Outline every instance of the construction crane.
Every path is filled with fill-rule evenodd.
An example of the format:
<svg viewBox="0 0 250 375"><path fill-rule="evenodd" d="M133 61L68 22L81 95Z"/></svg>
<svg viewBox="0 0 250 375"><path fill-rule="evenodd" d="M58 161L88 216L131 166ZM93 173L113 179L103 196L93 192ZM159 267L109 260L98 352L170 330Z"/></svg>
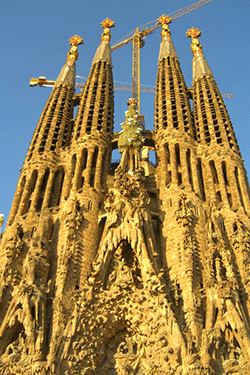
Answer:
<svg viewBox="0 0 250 375"><path fill-rule="evenodd" d="M144 40L148 35L152 34L155 30L161 26L156 19L148 23L137 28L122 38L116 43L111 47L111 52L133 41L132 78L132 89L128 86L115 86L114 88L117 90L123 90L132 91L132 98L136 100L138 108L138 112L140 116L140 91L155 92L149 89L143 88L141 90L140 79L140 50L145 44ZM169 14L167 15L173 20L179 18L204 5L214 0L200 0L190 5ZM30 86L48 86L50 87L54 85L55 81L47 80L45 79L47 78L42 76L37 79L32 77L30 81ZM81 84L76 84L76 87L82 87ZM154 24L151 27L150 24Z"/></svg>
<svg viewBox="0 0 250 375"><path fill-rule="evenodd" d="M132 98L137 101L139 116L140 114L140 90L140 72L140 50L145 44L144 38L152 33L162 25L156 20L148 23L137 28L127 35L121 39L111 47L111 52L133 41L133 50L132 89ZM180 9L167 15L173 20L179 18L188 13L212 1L213 0L201 0L186 7ZM148 26L153 23L155 24L152 26Z"/></svg>
<svg viewBox="0 0 250 375"><path fill-rule="evenodd" d="M45 76L41 76L38 78L31 78L30 80L30 84L28 84L32 87L36 86L45 87L53 87L56 81L54 80L47 80ZM120 91L132 91L133 93L133 86L126 86L114 85L114 89ZM144 87L140 86L140 91L143 92L155 93L155 87L151 86L152 87ZM85 83L76 83L75 86L77 88L83 89L85 85ZM235 96L232 94L228 94L224 93L221 95L225 98L232 98ZM188 88L189 96L192 100L193 94L193 90L192 88Z"/></svg>

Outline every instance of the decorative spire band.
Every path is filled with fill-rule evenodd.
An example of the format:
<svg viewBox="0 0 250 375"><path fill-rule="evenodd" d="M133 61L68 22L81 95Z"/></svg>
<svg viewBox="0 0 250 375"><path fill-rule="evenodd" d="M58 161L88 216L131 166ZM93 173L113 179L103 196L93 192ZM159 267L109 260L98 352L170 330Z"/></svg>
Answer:
<svg viewBox="0 0 250 375"><path fill-rule="evenodd" d="M101 41L109 42L111 38L110 29L111 27L115 27L115 22L108 18L101 22L101 26L104 30L102 34Z"/></svg>
<svg viewBox="0 0 250 375"><path fill-rule="evenodd" d="M199 40L198 37L201 36L201 31L193 27L186 32L186 37L188 37L192 39L191 47L190 48L194 55L197 54L202 54L202 45L201 45Z"/></svg>
<svg viewBox="0 0 250 375"><path fill-rule="evenodd" d="M169 17L163 14L162 16L158 18L157 23L160 23L162 26L162 32L161 30L162 39L166 38L170 38L171 34L169 29L168 24L172 22L172 19Z"/></svg>

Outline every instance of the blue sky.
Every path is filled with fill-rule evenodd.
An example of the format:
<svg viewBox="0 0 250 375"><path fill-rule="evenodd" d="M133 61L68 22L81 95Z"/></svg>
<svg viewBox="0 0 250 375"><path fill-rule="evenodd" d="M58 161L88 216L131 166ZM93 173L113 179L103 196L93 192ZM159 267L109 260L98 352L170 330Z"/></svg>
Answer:
<svg viewBox="0 0 250 375"><path fill-rule="evenodd" d="M112 44L139 26L155 20L163 14L169 14L192 3L192 0L140 0L130 1L108 0L102 1L92 0L0 0L0 24L2 29L0 66L1 70L0 102L1 120L0 124L1 130L0 144L1 160L0 187L0 213L4 213L6 222L10 210L18 178L31 138L50 92L51 88L29 88L29 78L43 75L50 79L56 79L66 59L66 55L69 49L68 39L76 34L84 38L84 45L79 47L79 59L77 63L77 74L84 77L88 76L94 54L100 42L101 29L100 22L108 17L115 21L116 28L111 29ZM235 131L248 174L250 177L250 158L249 147L250 131L249 120L250 110L249 106L250 100L250 51L249 32L250 0L214 0L208 4L174 21L170 26L172 37L180 62L187 86L191 87L192 77L192 54L190 50L190 39L185 38L186 31L193 26L200 29L202 33L201 41L204 53L221 92L234 94L234 99L224 99L235 130ZM141 51L141 84L155 86L160 38L159 28L155 33L147 37L145 46ZM114 80L120 82L132 82L132 45L128 44L112 53ZM153 129L154 107L154 93L141 93L141 114L145 114L146 128ZM130 92L115 91L115 117L114 130L118 131L126 109L126 101L131 96Z"/></svg>

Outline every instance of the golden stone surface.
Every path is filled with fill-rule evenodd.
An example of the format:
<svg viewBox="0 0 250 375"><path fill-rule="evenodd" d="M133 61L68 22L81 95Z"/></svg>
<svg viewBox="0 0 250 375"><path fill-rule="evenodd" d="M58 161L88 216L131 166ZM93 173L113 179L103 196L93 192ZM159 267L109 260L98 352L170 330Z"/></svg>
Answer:
<svg viewBox="0 0 250 375"><path fill-rule="evenodd" d="M109 59L95 59L81 97L77 115L73 120L73 89L60 81L51 93L34 133L19 179L10 214L0 246L0 375L53 375L142 375L225 375L233 374L250 375L250 327L249 308L250 286L250 210L249 187L241 155L229 116L217 85L203 60L197 60L196 64L204 65L193 82L193 111L191 107L188 91L176 54L163 55L158 66L155 100L155 131L138 129L133 101L123 126L132 137L139 132L139 142L122 143L120 163L110 162L112 150L118 147L119 134L113 132L113 114L114 108L112 66ZM155 150L157 163L156 167L149 162L149 150ZM106 20L102 27L109 30L111 24ZM72 40L72 48L81 43Z"/></svg>

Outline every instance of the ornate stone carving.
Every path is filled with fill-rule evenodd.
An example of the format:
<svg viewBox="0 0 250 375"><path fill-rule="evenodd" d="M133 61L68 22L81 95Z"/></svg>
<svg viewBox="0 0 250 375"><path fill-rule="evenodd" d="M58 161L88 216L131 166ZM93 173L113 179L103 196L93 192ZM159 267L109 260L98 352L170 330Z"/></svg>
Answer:
<svg viewBox="0 0 250 375"><path fill-rule="evenodd" d="M50 281L47 280L49 267L48 258L48 245L41 241L39 236L32 238L30 248L23 262L22 279L20 284L14 286L11 300L0 330L0 343L2 358L2 364L0 364L0 368L4 369L8 365L10 360L16 363L20 361L26 361L28 365L32 358L32 364L44 360L46 339L46 318L46 304L47 294L50 289Z"/></svg>
<svg viewBox="0 0 250 375"><path fill-rule="evenodd" d="M185 227L188 226L189 228L192 224L192 223L194 216L193 210L191 208L187 207L187 201L186 203L187 198L185 194L182 194L180 198L181 198L180 203L180 209L176 211L175 210L176 219L178 223L178 224L182 224L184 228Z"/></svg>

